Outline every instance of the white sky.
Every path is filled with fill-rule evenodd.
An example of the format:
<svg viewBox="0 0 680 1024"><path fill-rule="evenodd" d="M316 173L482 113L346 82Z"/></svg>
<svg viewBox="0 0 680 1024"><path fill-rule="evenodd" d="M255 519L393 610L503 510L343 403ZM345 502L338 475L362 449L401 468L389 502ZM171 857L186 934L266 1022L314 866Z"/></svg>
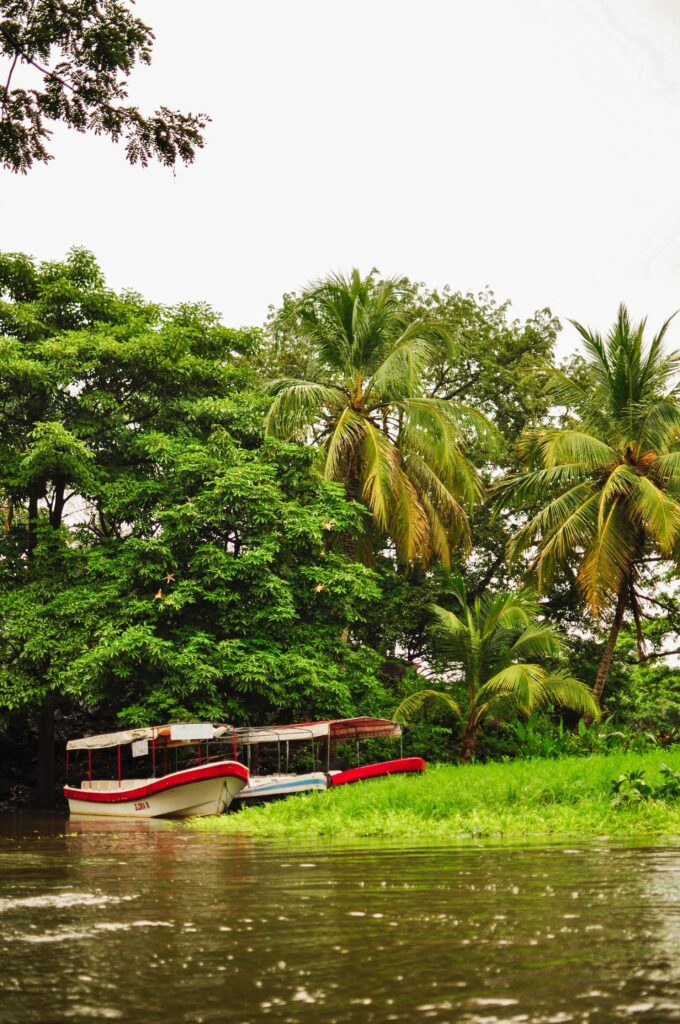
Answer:
<svg viewBox="0 0 680 1024"><path fill-rule="evenodd" d="M76 243L93 249L114 287L132 286L156 301L207 300L234 326L262 322L269 304L327 271L378 266L385 274L402 273L430 284L477 290L488 284L522 316L541 306L605 329L623 298L636 318L647 313L654 328L680 304L680 0L224 0L140 0L136 10L157 32L153 65L131 78L130 98L148 111L160 103L212 115L206 148L190 169L129 168L120 146L61 130L54 138L55 161L21 178L0 171L0 247L55 259ZM570 327L562 336L563 353L576 344ZM680 316L671 336L680 346Z"/></svg>

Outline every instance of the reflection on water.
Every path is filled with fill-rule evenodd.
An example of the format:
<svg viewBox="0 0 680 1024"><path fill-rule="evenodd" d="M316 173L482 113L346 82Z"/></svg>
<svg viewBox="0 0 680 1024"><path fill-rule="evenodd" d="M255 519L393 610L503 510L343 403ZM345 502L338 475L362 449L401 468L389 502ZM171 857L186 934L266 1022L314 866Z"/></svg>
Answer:
<svg viewBox="0 0 680 1024"><path fill-rule="evenodd" d="M636 1020L680 1021L680 848L619 848L596 844L575 848L482 846L422 848L261 845L248 839L195 834L179 823L0 818L0 1021L20 1024L104 1019L140 1022L353 1022L447 1021L474 1024Z"/></svg>

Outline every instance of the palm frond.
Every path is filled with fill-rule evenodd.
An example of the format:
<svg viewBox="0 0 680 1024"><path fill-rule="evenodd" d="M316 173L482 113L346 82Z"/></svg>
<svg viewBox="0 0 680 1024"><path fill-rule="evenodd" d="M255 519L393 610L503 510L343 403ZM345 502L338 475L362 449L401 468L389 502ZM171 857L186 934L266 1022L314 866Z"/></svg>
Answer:
<svg viewBox="0 0 680 1024"><path fill-rule="evenodd" d="M457 701L449 694L443 691L424 689L415 692L406 697L398 706L393 713L393 719L402 724L407 724L429 703L441 703L451 711L456 718L461 718L461 710Z"/></svg>
<svg viewBox="0 0 680 1024"><path fill-rule="evenodd" d="M596 525L599 497L591 480L576 485L552 500L510 538L508 545L508 558L512 565L521 553L536 544L541 546L541 558L546 564L552 559L560 559L569 551L589 540Z"/></svg>
<svg viewBox="0 0 680 1024"><path fill-rule="evenodd" d="M514 659L524 660L528 658L549 658L558 655L564 646L553 627L545 623L534 623L526 628L517 638L509 649L509 656Z"/></svg>
<svg viewBox="0 0 680 1024"><path fill-rule="evenodd" d="M618 593L625 579L630 573L634 555L635 539L631 536L630 521L620 498L618 498L613 501L600 529L587 549L581 562L577 578L579 585L594 615L599 615L613 595Z"/></svg>
<svg viewBox="0 0 680 1024"><path fill-rule="evenodd" d="M670 554L680 531L680 502L666 493L647 477L642 475L636 475L634 482L634 493L629 502L630 513L654 539L663 553Z"/></svg>
<svg viewBox="0 0 680 1024"><path fill-rule="evenodd" d="M354 412L350 406L345 406L338 419L332 427L330 435L326 444L326 455L324 469L324 474L326 478L335 480L346 479L348 474L348 467L351 463L364 437L365 431L365 420Z"/></svg>
<svg viewBox="0 0 680 1024"><path fill-rule="evenodd" d="M405 563L418 559L425 561L431 550L431 540L429 523L421 497L408 476L398 463L394 466L392 489L394 500L390 525L390 531L395 542L398 557Z"/></svg>
<svg viewBox="0 0 680 1024"><path fill-rule="evenodd" d="M338 408L345 399L342 390L338 387L317 382L292 379L281 379L269 382L268 389L274 396L273 400L265 419L265 433L285 439L288 439L317 422L323 416L324 410L331 411Z"/></svg>
<svg viewBox="0 0 680 1024"><path fill-rule="evenodd" d="M397 468L398 454L387 436L367 420L364 420L363 437L361 452L363 479L362 496L372 513L376 523L380 529L386 530L390 520L390 514L394 501L394 478Z"/></svg>
<svg viewBox="0 0 680 1024"><path fill-rule="evenodd" d="M653 475L661 482L663 486L675 486L680 485L680 451L676 451L660 455L655 459L653 467Z"/></svg>
<svg viewBox="0 0 680 1024"><path fill-rule="evenodd" d="M565 673L551 672L543 679L543 703L556 705L574 710L583 716L598 720L601 716L601 710L590 689L582 682Z"/></svg>
<svg viewBox="0 0 680 1024"><path fill-rule="evenodd" d="M594 435L578 430L557 430L545 431L539 443L545 468L550 469L570 463L592 469L596 469L615 464L620 460L618 454L610 445Z"/></svg>
<svg viewBox="0 0 680 1024"><path fill-rule="evenodd" d="M530 714L532 710L540 701L542 690L542 684L546 674L544 669L536 664L515 663L503 668L483 684L477 692L477 703L487 704L494 698L510 698L525 714Z"/></svg>

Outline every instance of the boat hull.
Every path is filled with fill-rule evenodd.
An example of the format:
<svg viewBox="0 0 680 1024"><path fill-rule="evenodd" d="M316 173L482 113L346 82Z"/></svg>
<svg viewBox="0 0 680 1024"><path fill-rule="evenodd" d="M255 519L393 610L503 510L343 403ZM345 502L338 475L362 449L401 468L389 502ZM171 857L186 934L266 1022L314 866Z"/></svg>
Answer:
<svg viewBox="0 0 680 1024"><path fill-rule="evenodd" d="M424 772L427 767L426 761L418 757L406 757L362 766L344 771L318 772L299 775L279 775L251 778L249 782L233 800L232 810L237 810L250 805L255 805L285 798L294 795L315 791L322 791L334 787L395 774L418 774Z"/></svg>
<svg viewBox="0 0 680 1024"><path fill-rule="evenodd" d="M325 790L328 786L328 776L323 771L298 775L277 775L251 778L249 782L234 799L232 809L278 800L289 796L308 792Z"/></svg>
<svg viewBox="0 0 680 1024"><path fill-rule="evenodd" d="M183 818L219 814L226 810L248 782L248 769L240 763L228 761L212 763L178 772L157 779L128 780L121 784L116 782L85 783L83 788L64 786L64 794L68 801L70 814L77 816L156 818Z"/></svg>
<svg viewBox="0 0 680 1024"><path fill-rule="evenodd" d="M406 757L362 766L344 771L334 772L329 773L329 783L331 787L339 786L374 778L378 778L396 774L408 774L412 773L419 774L425 771L427 767L426 761L419 757Z"/></svg>

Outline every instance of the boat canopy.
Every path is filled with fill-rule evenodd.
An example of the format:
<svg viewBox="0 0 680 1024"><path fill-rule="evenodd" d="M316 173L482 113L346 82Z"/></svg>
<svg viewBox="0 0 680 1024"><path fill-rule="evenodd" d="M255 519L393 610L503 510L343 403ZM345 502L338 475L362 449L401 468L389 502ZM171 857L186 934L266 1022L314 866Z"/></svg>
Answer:
<svg viewBox="0 0 680 1024"><path fill-rule="evenodd" d="M239 728L235 730L237 742L246 746L265 743L273 743L322 738L329 738L337 740L358 740L377 737L400 737L402 728L396 721L367 717L302 723L288 725L251 728Z"/></svg>
<svg viewBox="0 0 680 1024"><path fill-rule="evenodd" d="M329 737L336 740L358 740L376 737L400 737L402 727L394 721L368 717L357 718L300 723L278 726L235 728L231 725L203 723L176 723L158 726L132 728L118 732L95 735L68 741L65 748L69 751L102 749L125 745L144 740L158 743L164 747L173 747L200 741L235 737L239 744L247 746L258 744L309 740Z"/></svg>
<svg viewBox="0 0 680 1024"><path fill-rule="evenodd" d="M68 741L66 745L66 750L89 750L114 747L133 743L142 740L155 742L159 741L164 746L178 746L199 741L219 739L232 734L232 727L225 725L213 725L209 723L174 723L161 726L141 727L110 733L96 735Z"/></svg>

